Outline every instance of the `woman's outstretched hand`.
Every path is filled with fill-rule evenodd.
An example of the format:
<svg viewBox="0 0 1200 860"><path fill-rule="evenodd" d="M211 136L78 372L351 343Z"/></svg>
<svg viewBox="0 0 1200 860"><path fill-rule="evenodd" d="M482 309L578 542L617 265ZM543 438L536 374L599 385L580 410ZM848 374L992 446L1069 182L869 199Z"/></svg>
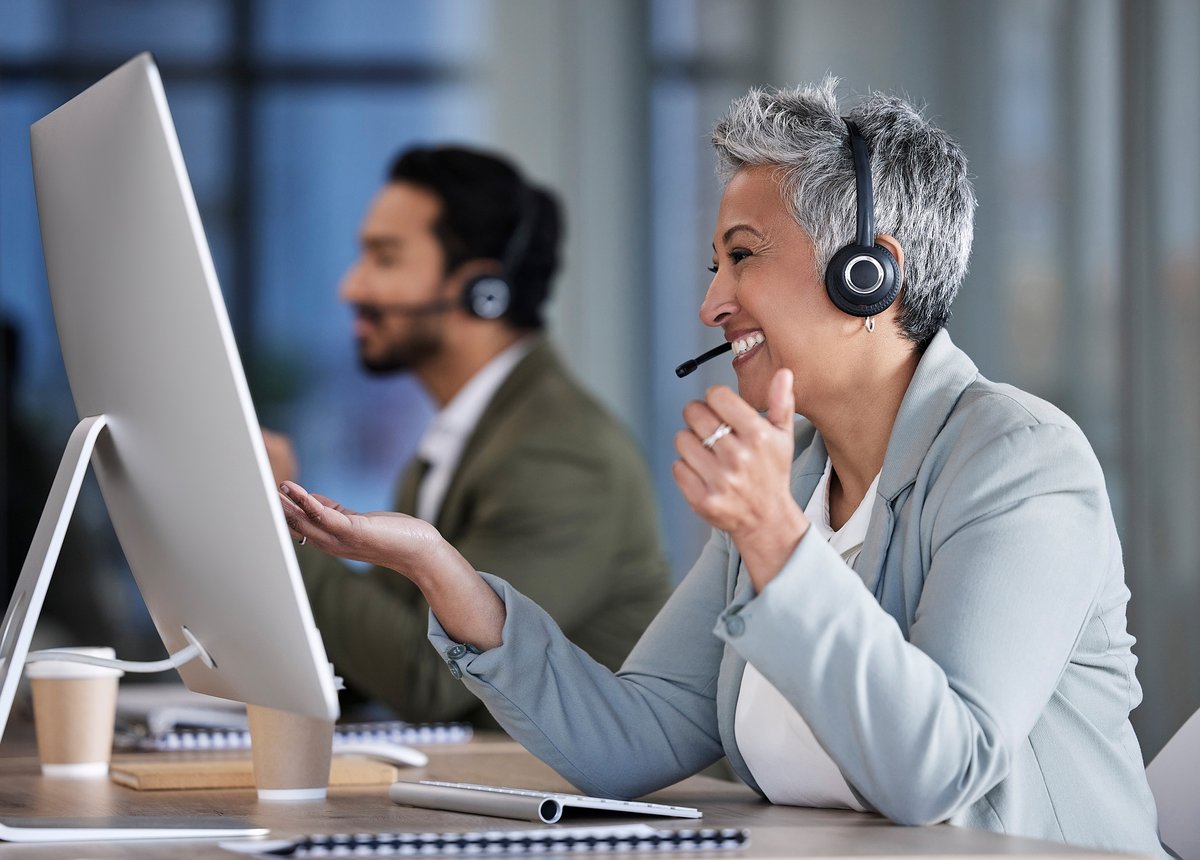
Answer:
<svg viewBox="0 0 1200 860"><path fill-rule="evenodd" d="M284 481L279 490L286 522L294 534L331 555L391 568L413 578L431 565L445 562L449 554L458 555L431 524L416 518L395 512L357 513L324 496L309 493L301 486L291 481Z"/></svg>
<svg viewBox="0 0 1200 860"><path fill-rule="evenodd" d="M357 513L324 496L309 493L295 482L287 481L280 486L279 493L288 527L301 539L332 555L373 564L398 571L418 586L447 634L458 642L471 644L484 651L502 644L503 625L506 615L504 604L461 554L443 538L434 526L420 519L394 512Z"/></svg>
<svg viewBox="0 0 1200 860"><path fill-rule="evenodd" d="M673 465L673 475L690 506L709 524L730 534L743 557L756 588L760 591L785 563L808 528L808 522L790 491L790 473L794 447L793 429L795 406L791 371L782 368L773 377L768 396L768 412L765 418L730 388L719 385L708 390L704 401L692 401L683 409L687 428L676 434L675 443L679 458Z"/></svg>

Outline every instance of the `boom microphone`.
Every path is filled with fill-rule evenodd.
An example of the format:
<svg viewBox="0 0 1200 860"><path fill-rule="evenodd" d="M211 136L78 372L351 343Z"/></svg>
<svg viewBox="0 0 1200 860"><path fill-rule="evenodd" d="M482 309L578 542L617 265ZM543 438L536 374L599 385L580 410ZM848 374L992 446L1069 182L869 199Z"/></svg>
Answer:
<svg viewBox="0 0 1200 860"><path fill-rule="evenodd" d="M721 345L710 350L692 359L690 359L677 366L675 370L677 377L682 378L688 375L697 369L701 363L702 364L732 349L732 342L727 341Z"/></svg>

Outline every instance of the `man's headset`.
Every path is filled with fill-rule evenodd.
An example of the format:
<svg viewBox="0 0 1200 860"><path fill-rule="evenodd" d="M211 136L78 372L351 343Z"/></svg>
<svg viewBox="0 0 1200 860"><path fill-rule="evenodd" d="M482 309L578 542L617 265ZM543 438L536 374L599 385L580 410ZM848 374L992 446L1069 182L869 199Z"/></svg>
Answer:
<svg viewBox="0 0 1200 860"><path fill-rule="evenodd" d="M481 319L492 320L503 318L512 308L515 291L514 278L531 245L537 224L537 202L534 190L523 183L519 187L518 222L506 243L500 262L500 272L475 275L466 281L457 299L441 299L419 304L378 304L361 306L358 311L365 315L379 317L388 314L395 314L416 316L443 313L460 306L471 315Z"/></svg>
<svg viewBox="0 0 1200 860"><path fill-rule="evenodd" d="M856 197L856 234L854 242L843 247L834 254L826 268L824 280L829 297L840 310L858 317L871 317L883 311L895 301L902 284L898 263L889 250L874 242L873 188L868 147L855 123L844 117L855 175ZM693 372L699 365L733 348L731 343L727 342L679 365L674 372L681 378Z"/></svg>
<svg viewBox="0 0 1200 860"><path fill-rule="evenodd" d="M502 256L500 273L481 274L468 279L463 288L461 301L467 312L476 317L489 320L502 318L511 309L515 290L513 280L530 247L537 223L537 202L534 191L522 182L520 186L518 206L519 210L518 222L507 242Z"/></svg>

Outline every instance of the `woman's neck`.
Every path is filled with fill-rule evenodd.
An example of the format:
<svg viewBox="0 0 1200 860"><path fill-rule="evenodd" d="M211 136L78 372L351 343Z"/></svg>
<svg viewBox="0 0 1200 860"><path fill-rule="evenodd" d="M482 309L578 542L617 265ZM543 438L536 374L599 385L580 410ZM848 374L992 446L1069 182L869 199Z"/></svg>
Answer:
<svg viewBox="0 0 1200 860"><path fill-rule="evenodd" d="M853 398L842 397L809 417L822 435L832 465L829 492L831 525L836 531L853 514L881 469L897 414L919 360L919 355L909 350L888 361L882 361L874 365L855 382Z"/></svg>

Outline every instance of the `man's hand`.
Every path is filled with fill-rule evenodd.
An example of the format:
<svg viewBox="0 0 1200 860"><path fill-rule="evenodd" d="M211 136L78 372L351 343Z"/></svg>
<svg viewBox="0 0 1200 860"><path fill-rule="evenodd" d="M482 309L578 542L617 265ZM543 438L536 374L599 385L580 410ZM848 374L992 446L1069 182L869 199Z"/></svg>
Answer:
<svg viewBox="0 0 1200 860"><path fill-rule="evenodd" d="M300 475L293 447L288 436L265 429L261 430L274 480L278 486L286 481L296 481Z"/></svg>

